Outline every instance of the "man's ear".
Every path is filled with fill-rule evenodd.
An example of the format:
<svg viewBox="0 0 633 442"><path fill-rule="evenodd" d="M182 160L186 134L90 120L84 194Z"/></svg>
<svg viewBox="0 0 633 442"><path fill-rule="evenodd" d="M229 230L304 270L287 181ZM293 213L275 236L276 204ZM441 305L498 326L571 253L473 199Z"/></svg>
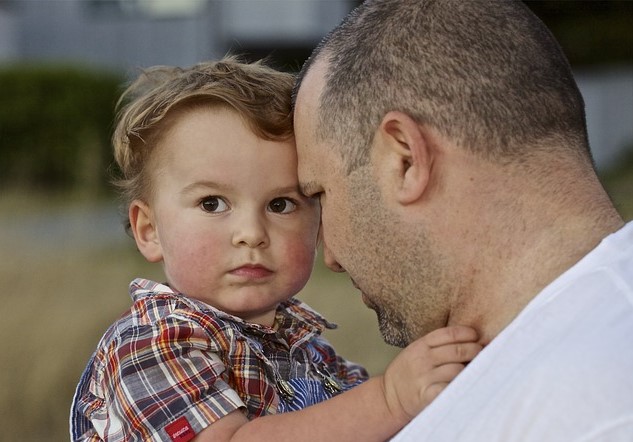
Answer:
<svg viewBox="0 0 633 442"><path fill-rule="evenodd" d="M396 181L396 198L399 203L407 205L419 200L423 195L429 182L433 157L430 143L426 136L424 128L406 114L398 111L390 111L383 118L378 130L383 141L383 148L386 148L392 174L391 179Z"/></svg>
<svg viewBox="0 0 633 442"><path fill-rule="evenodd" d="M129 218L132 232L139 250L149 262L158 262L162 260L162 250L159 239L153 212L147 204L139 200L135 200L130 204L129 211Z"/></svg>

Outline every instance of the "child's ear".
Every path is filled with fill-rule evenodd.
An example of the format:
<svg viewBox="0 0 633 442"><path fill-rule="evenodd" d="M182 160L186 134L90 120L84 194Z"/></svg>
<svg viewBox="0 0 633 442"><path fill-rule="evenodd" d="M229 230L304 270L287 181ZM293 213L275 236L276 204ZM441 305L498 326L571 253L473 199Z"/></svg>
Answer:
<svg viewBox="0 0 633 442"><path fill-rule="evenodd" d="M135 200L130 204L129 211L129 218L132 232L139 250L149 262L160 262L162 259L162 251L153 212L147 204L139 200Z"/></svg>
<svg viewBox="0 0 633 442"><path fill-rule="evenodd" d="M420 125L407 114L397 111L390 111L384 117L379 127L383 148L387 155L391 177L390 181L395 183L395 195L398 202L405 205L418 201L423 195L429 183L433 156L431 145L424 127Z"/></svg>

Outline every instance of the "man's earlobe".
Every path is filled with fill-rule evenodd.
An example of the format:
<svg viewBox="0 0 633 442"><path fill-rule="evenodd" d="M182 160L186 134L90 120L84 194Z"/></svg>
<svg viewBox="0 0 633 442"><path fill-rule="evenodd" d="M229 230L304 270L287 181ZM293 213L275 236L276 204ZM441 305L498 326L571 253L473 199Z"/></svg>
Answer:
<svg viewBox="0 0 633 442"><path fill-rule="evenodd" d="M154 218L151 208L145 203L139 200L135 200L130 204L129 211L129 218L132 232L138 248L145 258L150 262L158 262L162 260L162 251Z"/></svg>
<svg viewBox="0 0 633 442"><path fill-rule="evenodd" d="M432 162L432 155L423 128L407 114L396 111L391 111L384 116L379 129L390 150L389 157L393 160L396 184L396 197L399 203L407 205L419 200L423 196L429 182Z"/></svg>

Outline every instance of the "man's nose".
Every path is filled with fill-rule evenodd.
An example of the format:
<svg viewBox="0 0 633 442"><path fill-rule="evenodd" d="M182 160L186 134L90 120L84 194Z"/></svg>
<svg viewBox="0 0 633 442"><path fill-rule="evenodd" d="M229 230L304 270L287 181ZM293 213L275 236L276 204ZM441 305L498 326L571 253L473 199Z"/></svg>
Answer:
<svg viewBox="0 0 633 442"><path fill-rule="evenodd" d="M236 226L234 230L232 242L234 246L246 246L250 248L267 247L269 243L269 239L265 221L261 216L253 213L248 213L236 220Z"/></svg>
<svg viewBox="0 0 633 442"><path fill-rule="evenodd" d="M338 262L329 248L325 242L323 244L323 248L324 262L328 268L335 272L345 272L345 270Z"/></svg>

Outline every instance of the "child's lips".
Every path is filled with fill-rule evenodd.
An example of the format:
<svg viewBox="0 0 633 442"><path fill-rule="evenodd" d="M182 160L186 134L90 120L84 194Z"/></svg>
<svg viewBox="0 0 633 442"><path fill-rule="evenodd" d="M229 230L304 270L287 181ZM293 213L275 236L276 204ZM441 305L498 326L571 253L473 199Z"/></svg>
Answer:
<svg viewBox="0 0 633 442"><path fill-rule="evenodd" d="M273 272L269 269L264 266L257 264L247 264L236 268L230 271L229 273L236 276L252 279L259 279L264 278L270 276Z"/></svg>

